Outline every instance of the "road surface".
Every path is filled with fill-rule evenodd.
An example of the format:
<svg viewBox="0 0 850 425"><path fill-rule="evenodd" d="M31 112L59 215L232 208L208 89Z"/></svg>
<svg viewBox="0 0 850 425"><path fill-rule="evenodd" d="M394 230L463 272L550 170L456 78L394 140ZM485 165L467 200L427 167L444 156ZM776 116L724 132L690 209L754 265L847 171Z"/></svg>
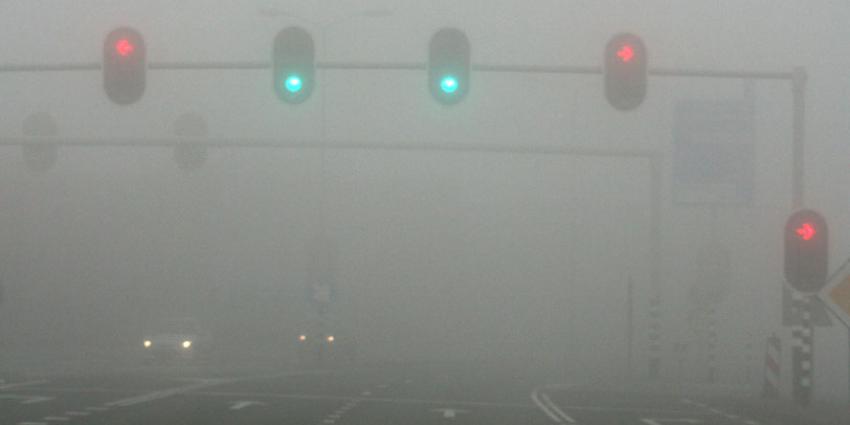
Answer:
<svg viewBox="0 0 850 425"><path fill-rule="evenodd" d="M247 374L236 376L192 377L156 370L99 376L12 380L0 385L0 425L48 425L52 424L87 425L163 425L304 424L308 425L403 424L443 425L460 424L500 424L661 425L798 425L810 423L747 400L709 398L636 389L629 386L587 382L554 385L502 371L496 373L468 367L427 366L409 367L386 367Z"/></svg>

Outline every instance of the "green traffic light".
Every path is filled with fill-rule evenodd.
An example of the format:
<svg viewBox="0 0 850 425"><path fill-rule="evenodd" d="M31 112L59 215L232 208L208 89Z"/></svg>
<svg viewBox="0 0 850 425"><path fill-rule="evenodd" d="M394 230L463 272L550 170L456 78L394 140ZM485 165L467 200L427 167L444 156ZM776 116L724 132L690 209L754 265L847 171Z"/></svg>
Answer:
<svg viewBox="0 0 850 425"><path fill-rule="evenodd" d="M440 88L444 93L448 94L452 94L456 92L459 87L459 83L457 79L453 76L449 75L450 76L445 76L441 79L440 84Z"/></svg>
<svg viewBox="0 0 850 425"><path fill-rule="evenodd" d="M284 85L287 91L294 94L300 92L303 87L303 81L299 76L295 75L289 75L285 80Z"/></svg>

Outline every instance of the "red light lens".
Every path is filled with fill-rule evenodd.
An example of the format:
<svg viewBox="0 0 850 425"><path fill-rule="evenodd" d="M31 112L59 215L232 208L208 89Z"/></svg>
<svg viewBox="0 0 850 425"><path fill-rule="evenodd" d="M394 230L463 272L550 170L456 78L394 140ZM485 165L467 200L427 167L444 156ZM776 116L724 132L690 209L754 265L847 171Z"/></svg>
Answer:
<svg viewBox="0 0 850 425"><path fill-rule="evenodd" d="M808 222L805 222L795 230L796 234L805 241L808 241L814 238L817 233L817 231L813 224Z"/></svg>
<svg viewBox="0 0 850 425"><path fill-rule="evenodd" d="M134 52L135 48L134 44L127 39L119 39L115 44L115 50L117 54L123 57L126 57L130 55Z"/></svg>
<svg viewBox="0 0 850 425"><path fill-rule="evenodd" d="M618 50L616 54L620 59L624 63L628 63L633 60L635 56L635 52L633 47L629 44L625 44Z"/></svg>

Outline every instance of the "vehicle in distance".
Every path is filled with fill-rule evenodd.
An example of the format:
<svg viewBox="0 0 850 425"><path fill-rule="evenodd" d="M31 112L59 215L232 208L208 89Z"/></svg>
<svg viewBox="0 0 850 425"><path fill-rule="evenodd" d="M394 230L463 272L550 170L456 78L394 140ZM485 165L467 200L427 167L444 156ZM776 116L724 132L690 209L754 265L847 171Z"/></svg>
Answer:
<svg viewBox="0 0 850 425"><path fill-rule="evenodd" d="M156 327L155 331L147 333L142 339L141 344L145 362L169 360L194 360L204 353L208 353L211 347L211 337L206 331L202 330L194 318L177 318L166 320Z"/></svg>
<svg viewBox="0 0 850 425"><path fill-rule="evenodd" d="M331 332L324 333L300 333L297 337L297 342L298 362L304 365L313 365L326 366L351 364L356 361L356 345L354 340Z"/></svg>

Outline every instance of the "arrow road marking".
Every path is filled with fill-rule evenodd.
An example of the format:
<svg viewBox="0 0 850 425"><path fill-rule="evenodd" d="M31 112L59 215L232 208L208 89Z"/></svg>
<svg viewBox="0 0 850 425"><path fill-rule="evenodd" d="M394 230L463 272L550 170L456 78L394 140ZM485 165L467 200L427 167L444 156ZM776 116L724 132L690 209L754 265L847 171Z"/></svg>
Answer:
<svg viewBox="0 0 850 425"><path fill-rule="evenodd" d="M261 406L265 405L265 403L256 401L236 401L231 403L230 410L240 410L247 407L254 406Z"/></svg>
<svg viewBox="0 0 850 425"><path fill-rule="evenodd" d="M444 419L454 419L457 415L459 413L467 413L467 411L458 409L450 408L440 408L438 409L433 409L432 412L437 412L442 413Z"/></svg>

